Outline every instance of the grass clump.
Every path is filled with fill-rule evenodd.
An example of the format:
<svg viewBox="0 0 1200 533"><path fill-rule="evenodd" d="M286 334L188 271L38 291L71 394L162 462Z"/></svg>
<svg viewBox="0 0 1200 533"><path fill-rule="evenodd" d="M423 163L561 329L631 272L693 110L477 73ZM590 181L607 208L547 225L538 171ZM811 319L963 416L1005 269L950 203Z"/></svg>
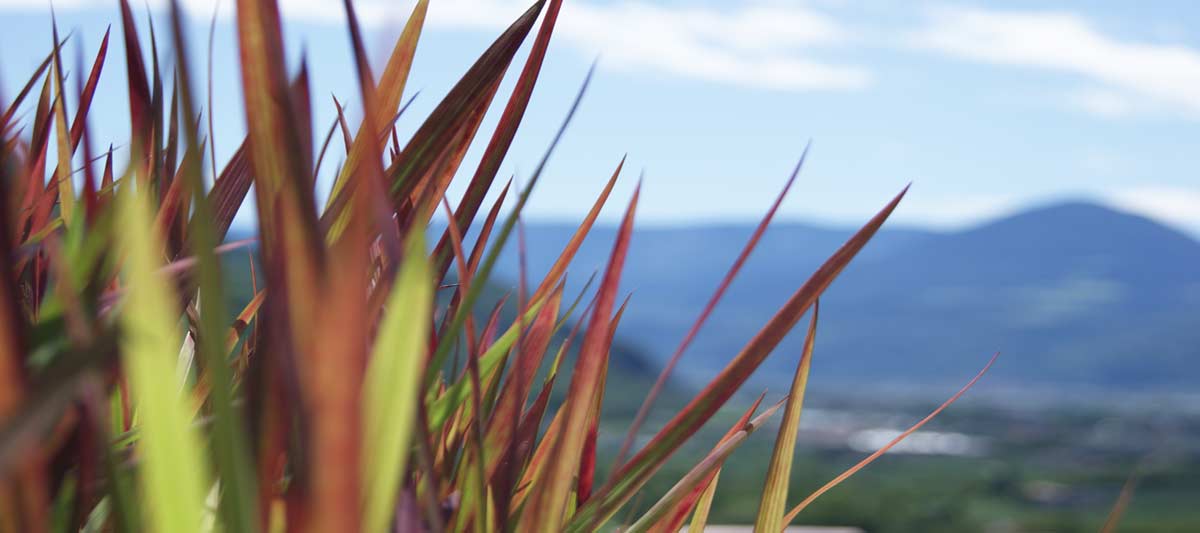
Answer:
<svg viewBox="0 0 1200 533"><path fill-rule="evenodd" d="M236 13L248 134L230 160L218 167L206 140L178 2L170 5L171 74L160 72L158 38L152 35L149 70L129 4L120 0L131 130L127 162L92 153L88 109L108 55L107 33L87 77L68 90L57 28L54 49L0 116L0 198L0 478L0 531L495 531L593 531L611 523L670 457L725 405L892 213L904 192L891 201L805 282L720 373L638 451L630 445L667 376L741 267L780 205L774 204L647 398L608 477L596 480L596 442L609 353L621 314L619 284L639 198L631 197L607 266L583 310L564 302L564 275L621 173L620 164L550 271L541 280L521 280L516 318L479 320L476 308L499 256L583 94L583 88L525 187L504 190L490 207L483 204L525 112L562 3L538 1L497 38L404 144L393 129L428 5L418 2L378 79L367 61L352 2L345 5L364 114L355 134L340 120L348 143L326 204L318 208L316 186L336 123L315 151L307 64L286 72L280 15L275 0L237 0ZM785 411L758 517L761 530L780 529L813 497L787 512L789 472L816 327L815 312L790 398L761 410L756 402L698 464L630 525L630 531L675 531L687 520L702 528L724 460L780 407ZM220 255L246 243L224 243L232 219L245 202L256 210L262 283L235 316L229 308ZM533 46L475 171L459 167L518 49L532 32ZM449 215L446 230L430 248L423 238L439 209ZM452 208L445 191L457 176L471 176L464 194ZM565 400L551 402L551 389L565 383ZM220 171L205 177L205 157Z"/></svg>

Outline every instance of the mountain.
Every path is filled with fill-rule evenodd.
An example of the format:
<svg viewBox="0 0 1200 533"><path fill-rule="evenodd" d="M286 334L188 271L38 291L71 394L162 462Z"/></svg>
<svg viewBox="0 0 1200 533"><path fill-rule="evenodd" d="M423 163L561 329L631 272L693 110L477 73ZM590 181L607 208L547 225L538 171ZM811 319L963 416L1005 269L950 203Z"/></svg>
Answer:
<svg viewBox="0 0 1200 533"><path fill-rule="evenodd" d="M814 383L876 383L921 384L964 381L996 350L1005 354L988 381L1012 385L1184 389L1200 379L1200 242L1146 218L1087 203L1071 202L1036 208L962 231L940 232L886 226L823 296L813 372ZM641 228L635 231L622 281L622 292L632 292L632 300L621 324L620 339L660 363L672 352L753 230L752 225ZM780 222L771 227L680 366L680 377L692 380L706 379L724 365L810 274L852 233L853 229ZM528 224L526 230L528 268L533 277L546 271L573 231L573 225ZM591 273L604 267L616 229L600 226L587 239L571 271L569 288L578 290ZM766 362L756 379L772 387L787 387L800 348L803 325ZM515 251L507 250L499 266L501 278L515 279L518 271Z"/></svg>

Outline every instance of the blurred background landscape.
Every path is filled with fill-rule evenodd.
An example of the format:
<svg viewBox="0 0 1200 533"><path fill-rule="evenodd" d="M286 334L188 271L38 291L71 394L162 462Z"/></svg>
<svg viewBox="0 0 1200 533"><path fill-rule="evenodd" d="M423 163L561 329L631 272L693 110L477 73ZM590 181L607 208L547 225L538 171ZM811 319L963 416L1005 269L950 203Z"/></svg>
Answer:
<svg viewBox="0 0 1200 533"><path fill-rule="evenodd" d="M1135 470L1139 481L1121 531L1200 531L1200 283L1200 150L1200 35L1189 21L1200 20L1200 6L1183 0L1144 6L1120 2L885 2L754 0L743 3L568 0L529 114L501 172L522 180L536 162L590 63L598 57L599 72L577 120L532 198L524 228L529 276L544 274L623 154L628 168L644 170L645 189L620 294L633 294L616 339L599 446L611 462L639 402L774 198L808 139L816 140L799 180L774 224L672 377L644 432L652 432L737 352L788 296L876 207L911 180L914 188L892 220L824 296L794 475L792 500L827 481L933 410L999 350L1001 361L969 395L876 464L828 494L801 515L800 523L863 527L866 531L1096 531ZM504 0L435 0L413 70L413 116L424 116L506 22L527 6ZM305 52L314 69L314 117L324 125L336 117L330 94L349 99L348 114L356 116L352 68L337 1L293 0L283 4L293 58ZM244 132L230 2L189 1L193 37L207 36L212 13L216 158L225 161ZM41 0L0 0L0 92L11 96L48 47L49 4ZM772 441L760 434L734 455L722 475L713 523L752 522ZM129 136L123 117L122 62L112 61L96 96L94 138L112 142L119 157ZM58 23L86 46L95 47L115 12L114 2L56 1ZM605 211L568 274L568 294L575 295L608 258L619 201ZM799 356L802 334L783 343L753 378L752 390L786 391ZM374 33L393 38L411 3L362 1L359 10ZM481 313L516 289L521 270L516 247L505 254ZM675 463L693 464L753 397L729 407ZM225 257L239 307L251 296L246 255ZM247 212L236 221L232 240L255 235L256 222ZM682 466L659 473L648 490L661 492L680 476ZM636 182L628 176L616 186L615 197L627 198ZM419 122L400 118L401 134L410 134ZM208 64L207 49L195 46L196 65ZM143 16L159 17L161 5L152 2Z"/></svg>

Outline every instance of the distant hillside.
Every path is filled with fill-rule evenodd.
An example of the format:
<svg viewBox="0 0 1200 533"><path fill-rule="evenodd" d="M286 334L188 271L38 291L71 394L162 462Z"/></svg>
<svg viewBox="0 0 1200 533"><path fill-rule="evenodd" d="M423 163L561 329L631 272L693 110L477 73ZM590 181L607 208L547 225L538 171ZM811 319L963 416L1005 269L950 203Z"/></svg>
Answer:
<svg viewBox="0 0 1200 533"><path fill-rule="evenodd" d="M1004 351L1004 359L989 381L1013 384L1189 388L1200 379L1200 242L1151 220L1087 203L1066 203L1030 210L960 232L944 233L886 227L824 297L813 379L826 383L876 381L920 383L963 380L994 351ZM620 338L660 361L669 355L753 229L751 224L639 229L634 236L622 288L634 294L621 328ZM783 222L772 227L681 366L683 377L708 377L731 357L852 230ZM531 275L544 273L572 232L573 226L530 224L526 229ZM585 244L570 274L575 289L595 270L603 268L616 230L599 227ZM797 334L784 343L757 377L771 386L786 386L801 340ZM515 280L517 263L510 249L499 274Z"/></svg>

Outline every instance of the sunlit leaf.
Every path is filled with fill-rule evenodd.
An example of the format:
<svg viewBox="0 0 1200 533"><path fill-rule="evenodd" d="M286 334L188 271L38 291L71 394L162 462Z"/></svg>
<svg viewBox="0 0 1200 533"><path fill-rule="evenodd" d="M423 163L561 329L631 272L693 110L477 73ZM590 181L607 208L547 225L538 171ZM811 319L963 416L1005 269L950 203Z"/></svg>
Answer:
<svg viewBox="0 0 1200 533"><path fill-rule="evenodd" d="M363 457L364 461L365 526L367 531L385 531L394 508L400 482L404 477L409 456L417 403L420 398L420 379L426 351L432 300L432 275L426 256L421 232L414 232L409 238L404 260L393 287L378 337L373 348L364 386L365 432Z"/></svg>
<svg viewBox="0 0 1200 533"><path fill-rule="evenodd" d="M815 340L819 308L819 302L813 306L813 314L790 390L782 421L778 431L764 486L755 527L757 531L775 531L782 528L782 518L786 504L796 441L812 357Z"/></svg>
<svg viewBox="0 0 1200 533"><path fill-rule="evenodd" d="M121 194L118 223L120 242L125 258L123 278L128 286L120 315L123 336L122 357L137 410L140 432L137 448L142 458L140 473L144 515L154 531L199 532L209 485L207 469L198 432L191 419L187 396L187 384L179 382L175 356L183 336L178 327L179 312L168 279L160 272L162 245L153 225L150 210L141 192L130 189Z"/></svg>

